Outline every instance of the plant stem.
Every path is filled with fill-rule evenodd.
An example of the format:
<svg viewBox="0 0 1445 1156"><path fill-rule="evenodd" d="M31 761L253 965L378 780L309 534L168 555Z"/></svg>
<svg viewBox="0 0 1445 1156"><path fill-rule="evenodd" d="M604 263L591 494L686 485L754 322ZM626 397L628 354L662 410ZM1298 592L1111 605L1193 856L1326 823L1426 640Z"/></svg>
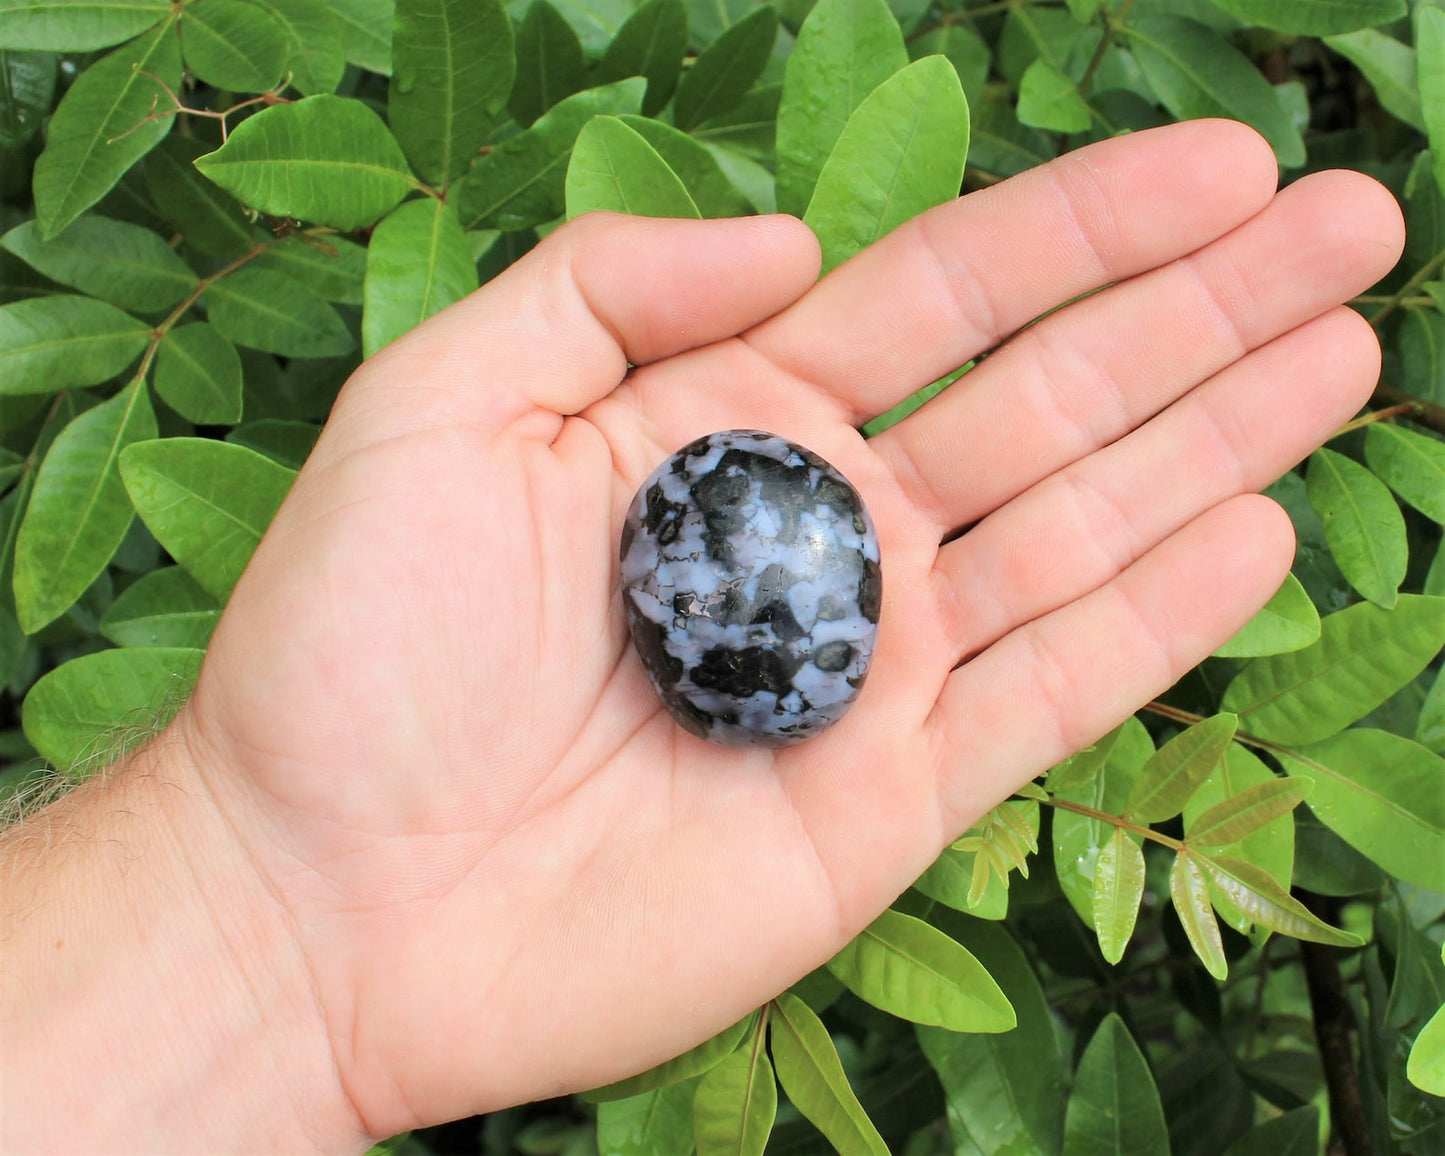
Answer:
<svg viewBox="0 0 1445 1156"><path fill-rule="evenodd" d="M1385 304L1394 300L1393 295L1377 294L1360 294L1350 299L1349 304L1354 305L1377 304ZM1406 307L1433 307L1436 303L1434 298L1427 295L1419 295L1405 297L1399 301L1400 305Z"/></svg>
<svg viewBox="0 0 1445 1156"><path fill-rule="evenodd" d="M1383 307L1370 320L1372 325L1377 326L1396 309L1436 272L1445 262L1445 250L1441 250L1428 261L1388 299Z"/></svg>
<svg viewBox="0 0 1445 1156"><path fill-rule="evenodd" d="M1121 6L1111 15L1106 8L1101 6L1100 11L1105 25L1102 37L1077 86L1082 95L1102 62L1113 36L1122 24L1124 18L1136 0L1122 0Z"/></svg>
<svg viewBox="0 0 1445 1156"><path fill-rule="evenodd" d="M1371 400L1372 404L1383 405L1408 404L1413 411L1404 415L1412 421L1445 436L1445 407L1412 395L1396 387L1381 383L1376 386L1375 392Z"/></svg>
<svg viewBox="0 0 1445 1156"><path fill-rule="evenodd" d="M1047 801L1049 806L1078 814L1128 830L1178 851L1183 850L1184 844L1180 841L1156 831L1149 827L1135 823L1122 817L1051 796Z"/></svg>
<svg viewBox="0 0 1445 1156"><path fill-rule="evenodd" d="M1416 414L1420 404L1412 401L1399 403L1385 409L1368 412L1343 426L1331 436L1331 440L1365 427L1398 416L1410 416Z"/></svg>

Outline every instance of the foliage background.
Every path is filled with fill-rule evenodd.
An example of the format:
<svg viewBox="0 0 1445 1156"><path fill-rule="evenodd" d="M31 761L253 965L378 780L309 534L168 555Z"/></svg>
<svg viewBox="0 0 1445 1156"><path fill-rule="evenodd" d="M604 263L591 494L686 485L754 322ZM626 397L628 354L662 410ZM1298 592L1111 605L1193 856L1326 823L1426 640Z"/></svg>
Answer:
<svg viewBox="0 0 1445 1156"><path fill-rule="evenodd" d="M0 756L0 786L15 812L149 734L183 698L222 605L315 437L338 387L361 358L497 274L567 216L598 207L651 215L722 216L783 209L809 221L831 266L922 209L1103 137L1183 118L1220 114L1253 123L1273 144L1286 182L1321 167L1357 167L1394 189L1408 215L1408 249L1391 277L1355 302L1381 334L1386 366L1371 408L1271 492L1293 516L1300 542L1293 578L1259 618L1159 702L986 817L839 957L717 1040L619 1087L398 1137L385 1148L416 1153L861 1153L1287 1153L1445 1153L1445 682L1437 659L1445 638L1445 0L820 0L514 0L0 0Z"/></svg>

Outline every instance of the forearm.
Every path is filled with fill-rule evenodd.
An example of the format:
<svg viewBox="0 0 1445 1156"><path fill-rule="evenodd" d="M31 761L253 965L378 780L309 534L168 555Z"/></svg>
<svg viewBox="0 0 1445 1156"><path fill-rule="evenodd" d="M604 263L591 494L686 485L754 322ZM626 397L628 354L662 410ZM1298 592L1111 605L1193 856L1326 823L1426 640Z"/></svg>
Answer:
<svg viewBox="0 0 1445 1156"><path fill-rule="evenodd" d="M340 1087L304 963L279 906L271 900L201 784L173 732L0 837L0 1151L288 1152L361 1150L367 1141Z"/></svg>

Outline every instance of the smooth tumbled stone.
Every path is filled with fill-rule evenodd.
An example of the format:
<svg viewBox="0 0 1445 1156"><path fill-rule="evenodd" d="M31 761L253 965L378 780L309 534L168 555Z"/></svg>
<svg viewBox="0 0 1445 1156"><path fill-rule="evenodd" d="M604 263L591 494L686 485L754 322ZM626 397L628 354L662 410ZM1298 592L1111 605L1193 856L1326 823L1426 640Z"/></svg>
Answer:
<svg viewBox="0 0 1445 1156"><path fill-rule="evenodd" d="M628 510L621 537L621 586L632 637L656 690L678 723L694 735L727 746L782 747L816 735L835 723L856 699L866 676L875 645L881 593L878 543L872 522L856 490L836 469L812 452L774 434L736 429L699 438L665 461L642 485Z"/></svg>

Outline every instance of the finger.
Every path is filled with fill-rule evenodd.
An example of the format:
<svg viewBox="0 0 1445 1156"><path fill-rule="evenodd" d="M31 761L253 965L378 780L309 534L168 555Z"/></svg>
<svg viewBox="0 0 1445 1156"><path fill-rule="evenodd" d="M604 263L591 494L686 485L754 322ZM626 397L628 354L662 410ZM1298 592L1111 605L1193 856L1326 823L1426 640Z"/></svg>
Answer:
<svg viewBox="0 0 1445 1156"><path fill-rule="evenodd" d="M616 387L630 364L643 364L738 333L787 305L815 282L820 259L816 240L798 220L784 215L706 221L654 219L595 212L568 223L491 282L376 355L354 377L342 399L354 412L334 415L341 421L377 406L386 409L390 436L442 422L502 429L537 408L551 415L575 414Z"/></svg>
<svg viewBox="0 0 1445 1156"><path fill-rule="evenodd" d="M1227 498L1263 487L1289 469L1337 429L1366 401L1379 372L1379 346L1369 325L1351 309L1340 308L1280 338L1233 365L1126 438L1049 477L942 549L934 571L947 611L943 619L958 656L977 652L1026 622L1097 589L1186 523Z"/></svg>
<svg viewBox="0 0 1445 1156"><path fill-rule="evenodd" d="M1011 633L951 675L930 719L945 829L959 833L985 811L1041 771L1097 739L1154 696L1159 695L1225 641L1275 592L1287 573L1293 554L1293 532L1287 515L1271 500L1246 494L1216 507L1179 531L1102 588Z"/></svg>
<svg viewBox="0 0 1445 1156"><path fill-rule="evenodd" d="M1233 121L1193 121L1101 142L991 188L936 208L910 221L840 268L791 308L747 336L749 341L778 366L834 395L849 409L850 420L859 425L920 387L963 364L1047 310L1075 296L1181 256L1219 236L1264 207L1276 188L1276 167L1270 147L1252 130Z"/></svg>
<svg viewBox="0 0 1445 1156"><path fill-rule="evenodd" d="M1015 339L949 390L871 442L913 497L945 529L974 521L1063 465L1108 444L1241 355L1368 287L1393 266L1404 238L1399 209L1388 190L1358 173L1332 172L1305 178L1281 192L1267 209L1223 238L1176 262L1113 287L1048 317Z"/></svg>

